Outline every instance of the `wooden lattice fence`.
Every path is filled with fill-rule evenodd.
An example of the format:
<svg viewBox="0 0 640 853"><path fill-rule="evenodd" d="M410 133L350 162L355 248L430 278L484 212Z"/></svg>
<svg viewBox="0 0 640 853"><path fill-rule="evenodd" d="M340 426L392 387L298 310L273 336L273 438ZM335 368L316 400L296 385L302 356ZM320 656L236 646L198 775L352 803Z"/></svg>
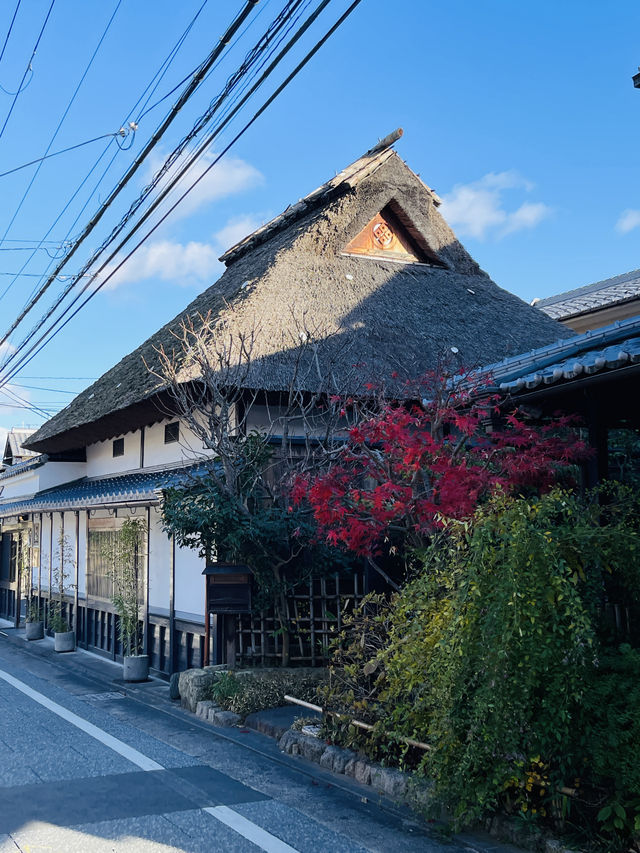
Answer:
<svg viewBox="0 0 640 853"><path fill-rule="evenodd" d="M350 609L361 601L365 593L365 578L363 572L357 571L347 576L337 574L312 580L287 598L288 619L293 628L290 637L290 664L295 665L319 665L327 661L329 644L336 631L340 631L343 612ZM269 666L279 664L282 651L282 639L278 631L279 624L274 613L264 612L239 615L237 628L238 656L241 665Z"/></svg>

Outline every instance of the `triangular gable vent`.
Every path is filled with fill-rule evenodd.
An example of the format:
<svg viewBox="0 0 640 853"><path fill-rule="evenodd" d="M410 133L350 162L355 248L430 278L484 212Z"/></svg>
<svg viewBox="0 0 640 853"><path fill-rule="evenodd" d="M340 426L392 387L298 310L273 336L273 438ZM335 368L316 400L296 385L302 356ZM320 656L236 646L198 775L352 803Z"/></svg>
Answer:
<svg viewBox="0 0 640 853"><path fill-rule="evenodd" d="M389 202L344 249L346 253L386 259L404 261L408 263L424 263L432 265L446 266L430 248L423 237L394 202Z"/></svg>

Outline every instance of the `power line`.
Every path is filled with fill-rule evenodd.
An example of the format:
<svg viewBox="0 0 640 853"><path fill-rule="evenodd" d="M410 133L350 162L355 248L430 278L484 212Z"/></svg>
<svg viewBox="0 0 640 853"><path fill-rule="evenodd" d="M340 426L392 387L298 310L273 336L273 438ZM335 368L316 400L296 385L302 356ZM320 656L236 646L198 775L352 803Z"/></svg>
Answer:
<svg viewBox="0 0 640 853"><path fill-rule="evenodd" d="M28 385L20 383L11 383L15 387L31 390L40 390L49 392L53 393L68 394L74 395L78 392L65 389L57 389L44 387L40 386L36 386Z"/></svg>
<svg viewBox="0 0 640 853"><path fill-rule="evenodd" d="M231 77L220 95L212 101L209 108L169 156L150 184L141 193L109 236L75 276L18 348L3 364L3 369L15 358L24 345L51 316L73 288L80 277L84 276L120 232L177 159L187 144L200 130L225 101L246 72L256 60L291 14L310 5L311 0L291 0L270 26L265 34L249 53L240 67ZM129 235L116 249L92 277L98 274L120 250L125 243L159 205L177 182L185 175L202 151L233 117L272 72L282 59L331 0L324 0L312 14L262 75L258 81L226 117L213 135L209 135L163 191L158 196ZM11 333L29 309L29 304L6 335ZM85 287L67 309L68 311L87 288Z"/></svg>
<svg viewBox="0 0 640 853"><path fill-rule="evenodd" d="M32 70L32 63L36 53L45 29L48 22L56 0L52 0L32 52L31 56L24 73L20 84L12 102L11 106L0 131L0 138L2 136L12 113L23 86L24 82L29 71Z"/></svg>
<svg viewBox="0 0 640 853"><path fill-rule="evenodd" d="M21 405L18 407L24 407L29 409L36 413L48 418L48 413L43 409L41 409L24 398L5 385L1 390L4 395L16 401Z"/></svg>
<svg viewBox="0 0 640 853"><path fill-rule="evenodd" d="M52 327L39 338L10 374L10 378L22 367L30 362L80 311L119 270L129 259L160 226L173 211L206 175L257 120L308 63L318 51L358 6L362 0L354 0L334 24L297 65L220 153L169 208L157 222L115 267L62 323L60 321L90 285L89 281L74 301L56 321L57 328ZM320 7L324 8L330 0L326 0ZM110 261L108 259L100 270ZM129 234L125 240L131 239ZM100 273L99 269L94 276Z"/></svg>
<svg viewBox="0 0 640 853"><path fill-rule="evenodd" d="M119 130L111 133L107 133L57 151L50 154L46 154L40 157L1 173L0 178L7 176L33 165L80 148L106 138L114 138L119 136L123 138L129 134L124 127ZM6 238L3 238L0 242L6 242Z"/></svg>
<svg viewBox="0 0 640 853"><path fill-rule="evenodd" d="M211 103L209 110L196 123L194 127L167 159L151 183L131 207L123 219L102 246L84 266L82 272L88 270L106 247L122 229L126 223L167 169L177 157L186 143L202 126L205 118L215 112L240 79L246 68L250 67L262 51L272 35L289 15L300 7L303 0L288 3L255 47L249 53L245 61L229 80L221 95ZM331 0L323 0L280 52L255 84L226 117L213 133L208 136L191 157L189 161L172 179L168 186L162 191L129 234L111 254L98 270L91 276L92 281L117 254L123 246L140 227L192 165L199 155L267 78L283 58L328 4ZM77 282L73 278L58 299L14 352L6 358L2 367L6 368L20 353L38 330L54 312ZM64 317L87 289L90 283L88 282L56 321L54 325ZM303 8L309 5L310 0L306 0Z"/></svg>
<svg viewBox="0 0 640 853"><path fill-rule="evenodd" d="M136 109L146 96L142 109L148 104L164 76L168 71L180 48L208 0L204 1L178 40L174 45L122 123L127 124ZM68 229L63 242L67 245L71 245L68 240L85 210L110 169L122 148L118 148L113 155L92 189L74 220ZM100 162L107 153L112 142L111 139L85 176L45 234L45 239L63 216L98 166ZM41 274L24 273L25 269L33 258L33 253L25 262L18 273L12 274L14 278L0 296L0 301L16 281L18 276L26 276L38 278L42 281L46 277L51 265ZM37 285L28 296L24 306L29 303L37 291ZM68 276L56 275L56 280L66 281ZM43 237L40 243L46 242Z"/></svg>
<svg viewBox="0 0 640 853"><path fill-rule="evenodd" d="M80 380L85 381L94 381L99 377L75 376L35 376L31 375L29 376L23 376L19 377L20 379L41 380L48 380L53 379L63 381L76 381Z"/></svg>
<svg viewBox="0 0 640 853"><path fill-rule="evenodd" d="M210 67L215 63L237 31L260 0L245 0L245 6L227 29L217 45L199 67L165 118L116 186L105 200L74 242L67 255L50 275L45 283L27 305L2 339L4 343L21 321L33 307L56 278L58 274L97 225L113 202L126 186L189 99L200 85Z"/></svg>
<svg viewBox="0 0 640 853"><path fill-rule="evenodd" d="M12 30L15 20L22 0L18 0L16 7L13 14L3 45L2 50L0 53L0 63L4 55Z"/></svg>
<svg viewBox="0 0 640 853"><path fill-rule="evenodd" d="M123 0L117 0L115 7L85 68L65 109L53 133L42 158L41 157L37 168L31 178L14 213L5 229L4 233L0 241L1 244L7 236L27 197L40 172L42 165L48 154L62 126L103 43Z"/></svg>

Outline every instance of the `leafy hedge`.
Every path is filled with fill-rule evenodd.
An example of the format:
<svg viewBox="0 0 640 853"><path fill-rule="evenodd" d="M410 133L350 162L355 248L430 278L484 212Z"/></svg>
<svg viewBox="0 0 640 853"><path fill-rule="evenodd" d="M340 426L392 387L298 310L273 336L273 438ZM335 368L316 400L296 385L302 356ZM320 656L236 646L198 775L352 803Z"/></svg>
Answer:
<svg viewBox="0 0 640 853"><path fill-rule="evenodd" d="M284 698L287 693L305 701L316 703L318 686L326 679L326 673L322 670L294 670L272 670L261 672L236 674L232 672L222 672L214 683L211 690L211 699L223 708L234 712L244 717L251 713L288 704Z"/></svg>
<svg viewBox="0 0 640 853"><path fill-rule="evenodd" d="M607 645L608 635L600 617L608 595L624 593L626 603L637 603L640 576L637 497L631 492L609 490L601 502L584 503L574 495L557 489L538 499L497 497L478 511L471 522L449 522L446 531L421 555L424 569L387 604L378 598L365 603L336 643L334 667L324 700L329 707L350 707L354 715L376 722L376 734L383 730L428 742L433 748L424 755L402 749L389 750L388 758L415 764L434 781L441 801L448 804L459 826L504 808L540 822L585 821L613 844L628 845L640 806L640 704L639 653L627 646L620 651ZM576 788L578 797L570 799L558 792L561 788ZM368 744L380 756L380 737Z"/></svg>

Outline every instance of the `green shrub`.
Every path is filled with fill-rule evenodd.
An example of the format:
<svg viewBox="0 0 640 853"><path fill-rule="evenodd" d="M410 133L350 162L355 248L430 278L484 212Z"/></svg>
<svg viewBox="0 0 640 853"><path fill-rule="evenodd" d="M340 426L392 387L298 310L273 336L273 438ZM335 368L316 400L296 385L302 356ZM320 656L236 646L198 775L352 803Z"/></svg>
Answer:
<svg viewBox="0 0 640 853"><path fill-rule="evenodd" d="M232 711L244 717L253 712L288 704L284 698L287 693L305 701L317 703L317 688L326 678L325 670L278 670L236 673L230 672L221 673L212 687L211 699L225 709Z"/></svg>
<svg viewBox="0 0 640 853"><path fill-rule="evenodd" d="M359 748L375 757L409 766L421 758L420 770L434 780L439 799L448 805L460 825L502 808L535 821L575 814L614 842L621 831L615 822L623 821L627 835L635 820L638 800L640 678L636 682L638 654L629 648L611 655L603 644L608 636L599 621L606 601L637 602L639 585L637 496L628 490L609 487L600 501L584 502L561 489L534 499L497 497L477 512L472 521L447 523L444 531L421 556L424 569L385 605L379 600L368 601L346 623L335 650L331 682L324 695L327 707L345 711L374 724L373 736L366 736L342 722L330 726L333 739ZM400 735L429 743L433 748L425 754L401 747ZM578 786L578 799L570 802L558 793L558 788Z"/></svg>

